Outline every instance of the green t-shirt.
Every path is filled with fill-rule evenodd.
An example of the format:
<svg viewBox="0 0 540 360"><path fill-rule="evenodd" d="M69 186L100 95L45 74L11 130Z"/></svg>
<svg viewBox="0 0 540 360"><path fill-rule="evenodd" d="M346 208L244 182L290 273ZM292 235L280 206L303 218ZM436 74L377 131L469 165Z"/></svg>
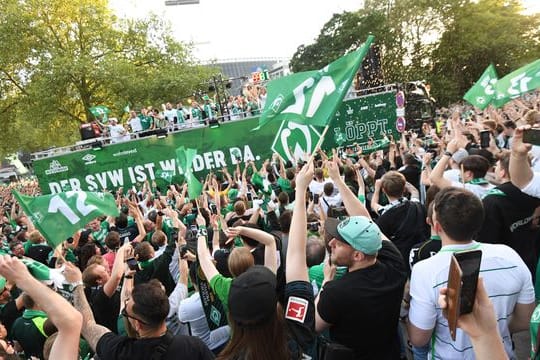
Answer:
<svg viewBox="0 0 540 360"><path fill-rule="evenodd" d="M153 119L151 116L147 116L139 115L140 121L141 121L141 125L143 130L149 130L153 123Z"/></svg>
<svg viewBox="0 0 540 360"><path fill-rule="evenodd" d="M105 246L105 239L109 232L109 223L106 221L102 221L100 225L100 230L91 233L94 239L94 240L98 242L101 246Z"/></svg>
<svg viewBox="0 0 540 360"><path fill-rule="evenodd" d="M322 264L311 266L308 271L309 280L312 285L316 285L318 292L321 288L324 277L324 264L320 263ZM347 267L339 266L336 270L336 274L334 279L339 279L345 275L348 271Z"/></svg>
<svg viewBox="0 0 540 360"><path fill-rule="evenodd" d="M533 312L530 322L530 337L531 345L530 349L531 349L530 355L531 359L534 359L534 351L537 345L536 344L540 322L540 305L537 305L537 306Z"/></svg>
<svg viewBox="0 0 540 360"><path fill-rule="evenodd" d="M216 274L210 281L210 286L214 292L218 297L221 301L224 307L225 312L228 313L228 297L233 279L225 277L220 274Z"/></svg>
<svg viewBox="0 0 540 360"><path fill-rule="evenodd" d="M280 187L283 192L291 192L292 190L291 184L289 180L285 178L280 177L277 179L277 183Z"/></svg>
<svg viewBox="0 0 540 360"><path fill-rule="evenodd" d="M195 120L200 121L202 116L201 110L198 108L192 108L191 111L193 120Z"/></svg>

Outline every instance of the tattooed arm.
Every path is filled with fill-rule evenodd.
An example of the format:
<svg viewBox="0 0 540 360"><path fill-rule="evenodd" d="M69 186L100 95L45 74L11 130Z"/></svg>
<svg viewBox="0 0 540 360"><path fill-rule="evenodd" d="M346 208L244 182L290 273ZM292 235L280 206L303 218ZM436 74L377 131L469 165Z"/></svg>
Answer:
<svg viewBox="0 0 540 360"><path fill-rule="evenodd" d="M96 351L97 344L100 338L105 334L111 331L106 327L96 324L93 314L84 292L84 285L75 286L73 293L73 301L74 307L83 315L82 329L81 333L88 343L92 350ZM82 276L80 270L74 265L70 264L66 264L64 275L69 282L74 283L82 280Z"/></svg>

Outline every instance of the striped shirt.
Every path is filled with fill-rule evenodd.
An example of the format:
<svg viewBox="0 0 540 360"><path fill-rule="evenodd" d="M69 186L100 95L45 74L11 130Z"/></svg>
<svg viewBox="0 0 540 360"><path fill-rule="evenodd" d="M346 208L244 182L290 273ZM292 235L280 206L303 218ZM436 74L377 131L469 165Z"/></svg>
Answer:
<svg viewBox="0 0 540 360"><path fill-rule="evenodd" d="M448 324L438 304L439 289L447 286L449 267L452 253L456 251L472 250L480 249L482 253L480 275L483 279L486 290L494 306L501 336L507 353L510 359L514 358L509 330L509 317L513 313L516 303L529 304L535 301L531 275L525 264L516 252L506 245L478 243L474 241L463 245L447 245L442 247L439 253L418 263L413 267L410 284L411 304L409 315L409 319L413 325L424 330L433 330L429 359L475 359L474 353L469 337L458 327L455 342L451 340Z"/></svg>

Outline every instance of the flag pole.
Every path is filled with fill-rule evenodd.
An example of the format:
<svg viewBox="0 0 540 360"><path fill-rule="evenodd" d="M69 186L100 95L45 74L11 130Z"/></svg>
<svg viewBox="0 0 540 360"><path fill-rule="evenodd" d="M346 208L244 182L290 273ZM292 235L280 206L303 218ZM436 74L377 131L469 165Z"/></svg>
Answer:
<svg viewBox="0 0 540 360"><path fill-rule="evenodd" d="M307 163L309 163L313 160L316 153L319 149L323 142L326 134L329 128L329 124L327 124L324 129L318 142L315 147L313 152L310 157Z"/></svg>

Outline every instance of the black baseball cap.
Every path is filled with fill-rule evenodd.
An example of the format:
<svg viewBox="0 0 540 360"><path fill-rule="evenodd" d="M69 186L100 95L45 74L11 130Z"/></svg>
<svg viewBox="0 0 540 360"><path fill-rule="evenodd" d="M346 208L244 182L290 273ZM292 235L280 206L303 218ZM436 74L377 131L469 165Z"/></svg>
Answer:
<svg viewBox="0 0 540 360"><path fill-rule="evenodd" d="M233 280L231 286L229 294L229 317L240 325L256 325L264 322L276 313L277 298L276 287L277 282L275 274L266 267L258 265L254 265L245 272Z"/></svg>

